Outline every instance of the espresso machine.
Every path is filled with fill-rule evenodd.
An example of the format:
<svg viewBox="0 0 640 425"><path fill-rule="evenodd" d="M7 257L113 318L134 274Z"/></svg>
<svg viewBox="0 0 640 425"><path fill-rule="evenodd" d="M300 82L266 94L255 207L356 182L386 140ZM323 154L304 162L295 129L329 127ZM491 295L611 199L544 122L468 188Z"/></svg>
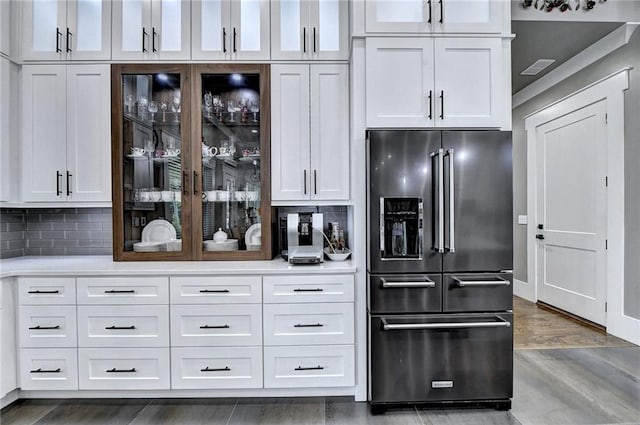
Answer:
<svg viewBox="0 0 640 425"><path fill-rule="evenodd" d="M317 264L323 262L323 214L319 213L296 213L294 214L287 214L287 241L288 261L292 264Z"/></svg>

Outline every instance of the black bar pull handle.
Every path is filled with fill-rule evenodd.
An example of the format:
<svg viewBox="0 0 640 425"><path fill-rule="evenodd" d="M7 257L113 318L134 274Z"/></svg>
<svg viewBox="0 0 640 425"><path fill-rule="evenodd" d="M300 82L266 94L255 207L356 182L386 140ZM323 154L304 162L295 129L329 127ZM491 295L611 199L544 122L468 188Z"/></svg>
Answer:
<svg viewBox="0 0 640 425"><path fill-rule="evenodd" d="M197 195L198 192L197 187L197 179L198 175L196 170L193 170L193 174L192 189L194 195Z"/></svg>
<svg viewBox="0 0 640 425"><path fill-rule="evenodd" d="M182 172L182 182L183 194L186 195L188 194L186 182L187 178L187 172L188 171L184 170Z"/></svg>
<svg viewBox="0 0 640 425"><path fill-rule="evenodd" d="M313 27L313 52L316 53L316 27Z"/></svg>
<svg viewBox="0 0 640 425"><path fill-rule="evenodd" d="M227 289L212 290L210 289L204 289L199 291L201 293L228 293L231 292Z"/></svg>
<svg viewBox="0 0 640 425"><path fill-rule="evenodd" d="M59 27L57 27L56 30L56 53L61 53L62 51L62 49L60 47L60 41L62 34L60 31Z"/></svg>
<svg viewBox="0 0 640 425"><path fill-rule="evenodd" d="M306 53L306 27L303 27L303 53Z"/></svg>
<svg viewBox="0 0 640 425"><path fill-rule="evenodd" d="M108 373L134 373L136 372L136 368L126 369L119 369L113 368L105 371Z"/></svg>
<svg viewBox="0 0 640 425"><path fill-rule="evenodd" d="M324 325L320 323L316 323L314 324L298 324L294 325L294 328L299 328L316 327L323 327Z"/></svg>
<svg viewBox="0 0 640 425"><path fill-rule="evenodd" d="M142 51L143 53L147 52L146 45L147 32L145 27L143 27L142 30Z"/></svg>
<svg viewBox="0 0 640 425"><path fill-rule="evenodd" d="M293 370L297 371L316 370L324 370L324 367L323 367L319 365L318 366L312 367L303 367L299 366Z"/></svg>
<svg viewBox="0 0 640 425"><path fill-rule="evenodd" d="M36 326L27 328L30 330L55 330L60 329L60 325L50 326L42 326L38 325Z"/></svg>
<svg viewBox="0 0 640 425"><path fill-rule="evenodd" d="M67 170L66 173L66 192L67 196L69 196L73 193L70 188L71 187L71 183L70 180L73 175Z"/></svg>
<svg viewBox="0 0 640 425"><path fill-rule="evenodd" d="M155 43L156 38L157 34L155 27L152 27L152 52L157 52L156 46Z"/></svg>
<svg viewBox="0 0 640 425"><path fill-rule="evenodd" d="M72 52L71 43L71 38L73 34L71 33L69 28L67 26L66 31L66 51L67 53L71 53Z"/></svg>
<svg viewBox="0 0 640 425"><path fill-rule="evenodd" d="M135 290L131 289L125 290L115 290L111 289L113 290L105 290L104 293L107 294L118 294L131 293L135 293Z"/></svg>
<svg viewBox="0 0 640 425"><path fill-rule="evenodd" d="M230 326L226 324L222 325L204 325L200 326L200 329L226 329L230 328Z"/></svg>
<svg viewBox="0 0 640 425"><path fill-rule="evenodd" d="M428 98L429 108L429 112L428 116L429 120L432 120L433 118L433 111L432 94L433 96L432 90L429 90Z"/></svg>
<svg viewBox="0 0 640 425"><path fill-rule="evenodd" d="M317 171L318 170L314 169L314 194L318 195L317 194Z"/></svg>
<svg viewBox="0 0 640 425"><path fill-rule="evenodd" d="M60 179L62 176L62 174L58 171L56 171L56 196L60 196L62 193L62 191L60 189Z"/></svg>
<svg viewBox="0 0 640 425"><path fill-rule="evenodd" d="M307 170L305 169L303 170L304 178L304 193L306 196L307 192Z"/></svg>
<svg viewBox="0 0 640 425"><path fill-rule="evenodd" d="M541 234L537 234L536 237L536 239L542 240L546 239L543 237L545 236Z"/></svg>
<svg viewBox="0 0 640 425"><path fill-rule="evenodd" d="M443 119L444 119L444 92L445 91L441 90L440 98L441 108L440 118Z"/></svg>
<svg viewBox="0 0 640 425"><path fill-rule="evenodd" d="M432 22L432 0L428 0L427 4L428 4L429 15L428 19L428 23L431 24Z"/></svg>
<svg viewBox="0 0 640 425"><path fill-rule="evenodd" d="M105 327L105 330L132 330L136 329L135 325L127 326L117 326L113 325L111 326Z"/></svg>
<svg viewBox="0 0 640 425"><path fill-rule="evenodd" d="M30 370L30 373L61 373L61 368L58 368L54 370L51 370L39 368L38 369L32 370Z"/></svg>
<svg viewBox="0 0 640 425"><path fill-rule="evenodd" d="M223 53L225 53L227 52L226 43L226 29L224 26L222 29L222 33L223 49Z"/></svg>
<svg viewBox="0 0 640 425"><path fill-rule="evenodd" d="M58 290L31 290L33 291L28 291L28 294L58 294L61 292Z"/></svg>
<svg viewBox="0 0 640 425"><path fill-rule="evenodd" d="M233 53L236 53L237 51L237 46L236 48L237 43L236 42L237 36L237 32L235 27L233 27Z"/></svg>
<svg viewBox="0 0 640 425"><path fill-rule="evenodd" d="M439 23L443 24L443 0L439 0L440 12L440 16Z"/></svg>
<svg viewBox="0 0 640 425"><path fill-rule="evenodd" d="M323 289L321 288L313 288L309 289L303 288L296 288L292 291L295 292L323 292Z"/></svg>
<svg viewBox="0 0 640 425"><path fill-rule="evenodd" d="M231 369L227 366L223 368L214 368L204 367L206 368L199 370L202 372L212 372L227 371L231 371Z"/></svg>

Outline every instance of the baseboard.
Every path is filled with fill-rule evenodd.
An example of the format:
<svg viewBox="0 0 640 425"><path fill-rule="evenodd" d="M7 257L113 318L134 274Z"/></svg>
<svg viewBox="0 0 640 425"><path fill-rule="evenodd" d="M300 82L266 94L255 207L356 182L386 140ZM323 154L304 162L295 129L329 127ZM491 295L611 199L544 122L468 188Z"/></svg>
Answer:
<svg viewBox="0 0 640 425"><path fill-rule="evenodd" d="M8 406L18 400L19 396L19 391L20 390L16 389L7 394L2 398L0 400L0 409L2 409Z"/></svg>
<svg viewBox="0 0 640 425"><path fill-rule="evenodd" d="M606 334L606 327L583 318L572 313L554 306L541 301L537 301L536 305L540 307L541 309L556 313L570 320L579 324L590 328L602 334Z"/></svg>

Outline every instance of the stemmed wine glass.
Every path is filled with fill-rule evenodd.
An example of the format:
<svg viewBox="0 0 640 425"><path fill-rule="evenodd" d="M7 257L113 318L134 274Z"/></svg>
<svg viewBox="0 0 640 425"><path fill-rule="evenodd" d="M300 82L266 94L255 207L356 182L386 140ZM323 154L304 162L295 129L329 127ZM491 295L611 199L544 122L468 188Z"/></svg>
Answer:
<svg viewBox="0 0 640 425"><path fill-rule="evenodd" d="M125 98L125 105L127 108L127 112L131 114L133 111L134 102L134 98L132 94L128 94Z"/></svg>
<svg viewBox="0 0 640 425"><path fill-rule="evenodd" d="M235 107L235 103L233 100L229 100L227 103L227 110L230 114L230 118L228 122L231 123L235 122L234 117L234 113L236 109Z"/></svg>
<svg viewBox="0 0 640 425"><path fill-rule="evenodd" d="M172 96L171 109L172 111L175 115L175 121L178 122L179 118L178 113L182 112L181 111L180 102L181 100L179 95L174 95Z"/></svg>
<svg viewBox="0 0 640 425"><path fill-rule="evenodd" d="M211 117L212 116L213 108L213 97L211 92L207 91L204 95L204 109L207 117Z"/></svg>
<svg viewBox="0 0 640 425"><path fill-rule="evenodd" d="M155 101L151 100L148 105L148 109L151 114L151 119L152 123L154 121L155 113L158 112L158 103Z"/></svg>
<svg viewBox="0 0 640 425"><path fill-rule="evenodd" d="M249 108L250 110L253 114L253 121L254 123L258 122L257 118L257 114L259 111L260 110L259 107L260 106L259 101L255 100L252 100L250 103Z"/></svg>
<svg viewBox="0 0 640 425"><path fill-rule="evenodd" d="M165 115L168 108L168 102L166 98L164 98L160 101L159 106L159 107L162 112L162 121L165 122Z"/></svg>

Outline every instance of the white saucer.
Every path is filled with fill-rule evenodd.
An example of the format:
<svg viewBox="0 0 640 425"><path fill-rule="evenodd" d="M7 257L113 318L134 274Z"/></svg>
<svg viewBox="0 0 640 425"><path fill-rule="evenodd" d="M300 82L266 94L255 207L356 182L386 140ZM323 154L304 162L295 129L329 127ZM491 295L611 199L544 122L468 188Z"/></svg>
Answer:
<svg viewBox="0 0 640 425"><path fill-rule="evenodd" d="M165 242L176 239L177 235L175 227L168 221L161 219L156 219L148 223L142 230L141 238L143 242Z"/></svg>

